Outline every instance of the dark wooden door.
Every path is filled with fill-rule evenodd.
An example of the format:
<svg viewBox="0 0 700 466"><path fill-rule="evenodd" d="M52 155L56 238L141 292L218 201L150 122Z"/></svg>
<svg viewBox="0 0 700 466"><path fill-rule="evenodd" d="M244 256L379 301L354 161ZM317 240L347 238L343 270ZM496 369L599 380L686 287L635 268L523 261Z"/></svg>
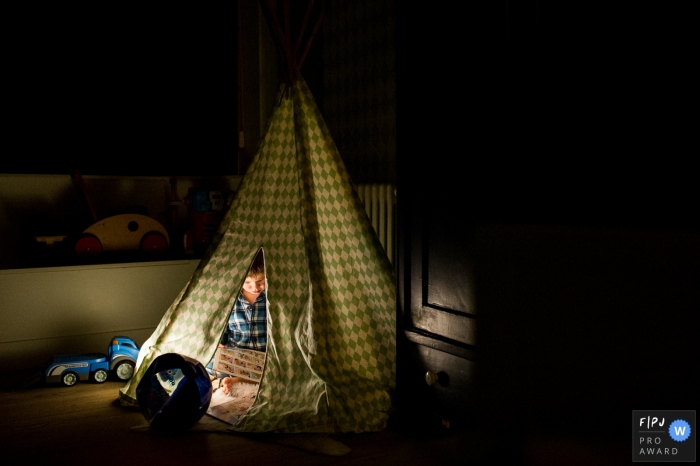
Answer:
<svg viewBox="0 0 700 466"><path fill-rule="evenodd" d="M606 434L627 435L630 411L646 404L688 405L693 378L681 368L697 366L697 346L692 336L700 300L694 280L700 279L700 222L693 176L682 161L683 148L693 145L683 107L692 90L683 59L686 15L671 9L576 9L561 2L508 2L502 10L469 7L458 16L443 10L405 9L398 82L399 340L397 393L403 406L455 421L489 420L521 433L534 429L592 434L603 417L611 421ZM627 20L632 15L656 27L642 30ZM685 388L665 383L672 371ZM430 372L438 375L431 385L424 379Z"/></svg>
<svg viewBox="0 0 700 466"><path fill-rule="evenodd" d="M398 187L399 233L399 317L398 396L405 406L416 405L437 418L453 422L469 418L475 398L479 318L475 303L474 289L473 226L478 217L479 203L487 180L479 180L497 153L500 142L493 136L500 130L499 111L503 98L499 85L498 61L502 54L504 23L497 20L503 11L494 10L478 12L473 8L459 20L442 10L405 8L402 17L404 27L400 42L398 88L398 105L399 149L403 150L399 166Z"/></svg>

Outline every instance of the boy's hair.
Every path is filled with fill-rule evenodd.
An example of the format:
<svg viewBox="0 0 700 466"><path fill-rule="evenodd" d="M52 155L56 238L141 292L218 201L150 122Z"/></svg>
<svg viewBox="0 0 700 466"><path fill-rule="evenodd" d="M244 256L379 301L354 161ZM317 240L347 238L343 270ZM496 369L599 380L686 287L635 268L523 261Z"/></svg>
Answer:
<svg viewBox="0 0 700 466"><path fill-rule="evenodd" d="M264 260L262 252L258 252L248 273L246 277L256 277L265 275L265 271Z"/></svg>

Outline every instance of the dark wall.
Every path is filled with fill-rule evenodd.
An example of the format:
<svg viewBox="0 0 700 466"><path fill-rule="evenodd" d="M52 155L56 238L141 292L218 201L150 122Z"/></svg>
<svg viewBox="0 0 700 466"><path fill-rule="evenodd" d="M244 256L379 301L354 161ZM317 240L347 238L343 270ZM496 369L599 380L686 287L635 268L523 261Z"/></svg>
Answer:
<svg viewBox="0 0 700 466"><path fill-rule="evenodd" d="M235 84L236 80L235 13L234 8L194 4L180 5L165 2L144 2L133 5L90 3L12 7L4 11L2 51L4 74L3 119L4 161L0 163L0 172L29 173L68 173L75 167L88 174L149 175L179 175L236 174Z"/></svg>
<svg viewBox="0 0 700 466"><path fill-rule="evenodd" d="M397 142L396 137L396 64L397 2L393 0L336 0L327 4L327 13L323 24L322 71L323 101L319 103L328 126L353 182L358 183L396 183Z"/></svg>
<svg viewBox="0 0 700 466"><path fill-rule="evenodd" d="M4 16L2 50L6 89L3 105L6 124L3 131L9 161L0 164L0 173L68 173L76 167L86 174L137 175L200 175L237 174L236 93L236 12L233 5L175 5L165 2L148 2L133 6L120 5L13 7ZM323 28L317 34L302 71L325 116L354 182L396 182L395 2L366 2L328 2ZM296 3L292 9L299 24L304 6ZM249 0L246 5L257 9L257 1ZM254 111L246 117L254 121Z"/></svg>
<svg viewBox="0 0 700 466"><path fill-rule="evenodd" d="M508 2L507 47L503 70L505 78L503 107L507 157L498 162L505 164L503 182L513 184L522 196L514 204L514 215L529 211L536 217L553 216L557 221L636 225L698 225L694 207L697 194L687 155L696 144L692 140L688 107L694 100L691 68L687 58L691 53L692 31L689 12L672 5L660 5L643 2L622 6L616 2L570 5L565 2Z"/></svg>
<svg viewBox="0 0 700 466"><path fill-rule="evenodd" d="M434 176L447 201L455 196L451 186L467 184L472 218L477 215L488 221L623 226L698 226L696 181L689 156L697 146L692 132L692 108L697 102L689 59L693 55L691 13L678 8L640 2L628 7L601 4L571 5L565 2L535 1L471 7L461 16L423 10L419 14L407 7L406 40L401 46L406 71L398 80L400 163L410 157L422 160L423 176ZM410 120L400 120L410 113Z"/></svg>
<svg viewBox="0 0 700 466"><path fill-rule="evenodd" d="M488 425L511 425L514 432L544 431L553 434L575 434L591 439L629 439L629 424L633 410L655 405L659 409L696 409L698 346L696 335L699 322L700 292L696 284L700 278L700 234L652 231L551 226L519 226L480 227L476 235L475 258L476 305L479 315L477 335L479 355L478 383Z"/></svg>

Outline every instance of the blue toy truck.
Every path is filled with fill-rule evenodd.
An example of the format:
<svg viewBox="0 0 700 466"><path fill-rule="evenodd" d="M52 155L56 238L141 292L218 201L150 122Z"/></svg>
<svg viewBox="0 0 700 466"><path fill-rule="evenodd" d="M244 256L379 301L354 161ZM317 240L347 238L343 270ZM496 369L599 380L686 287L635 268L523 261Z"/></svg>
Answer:
<svg viewBox="0 0 700 466"><path fill-rule="evenodd" d="M97 383L102 383L106 381L111 370L120 381L127 381L132 377L138 356L139 348L133 340L127 337L115 336L108 347L108 354L98 353L56 355L49 360L44 373L46 383L60 382L65 386L73 386L79 381L92 380Z"/></svg>

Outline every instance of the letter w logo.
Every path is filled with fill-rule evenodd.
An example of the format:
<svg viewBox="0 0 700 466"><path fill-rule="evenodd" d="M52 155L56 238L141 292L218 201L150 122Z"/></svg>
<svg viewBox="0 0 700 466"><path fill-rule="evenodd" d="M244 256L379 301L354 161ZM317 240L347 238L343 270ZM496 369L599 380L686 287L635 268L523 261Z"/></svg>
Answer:
<svg viewBox="0 0 700 466"><path fill-rule="evenodd" d="M685 434L685 426L675 426L674 428L676 436L684 436Z"/></svg>

